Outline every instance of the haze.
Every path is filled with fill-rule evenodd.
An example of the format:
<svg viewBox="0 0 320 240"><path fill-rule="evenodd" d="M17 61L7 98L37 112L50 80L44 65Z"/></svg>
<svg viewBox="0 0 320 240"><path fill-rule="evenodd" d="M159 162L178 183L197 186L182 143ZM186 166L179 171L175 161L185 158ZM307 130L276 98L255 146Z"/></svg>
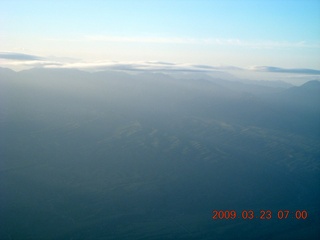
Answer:
<svg viewBox="0 0 320 240"><path fill-rule="evenodd" d="M320 239L320 210L320 102L319 1L115 1L13 1L1 1L0 15L0 239L261 239ZM238 214L233 218L214 219L214 210ZM280 216L288 210L288 217Z"/></svg>
<svg viewBox="0 0 320 240"><path fill-rule="evenodd" d="M309 80L319 79L320 47L319 39L320 5L318 0L298 1L203 1L142 1L14 1L2 1L0 19L2 23L0 51L1 66L18 70L34 67L57 67L101 69L109 69L119 65L123 68L127 66L139 67L142 62L145 66L150 62L164 62L171 63L173 69L191 65L204 65L224 70L232 70L241 77L264 80L285 80L295 84L302 84Z"/></svg>

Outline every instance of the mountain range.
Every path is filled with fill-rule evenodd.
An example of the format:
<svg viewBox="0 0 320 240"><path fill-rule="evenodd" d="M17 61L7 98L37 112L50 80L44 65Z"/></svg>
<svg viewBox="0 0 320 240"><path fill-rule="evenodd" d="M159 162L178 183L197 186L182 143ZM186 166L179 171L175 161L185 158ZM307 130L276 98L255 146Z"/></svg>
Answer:
<svg viewBox="0 0 320 240"><path fill-rule="evenodd" d="M142 72L131 74L116 71L88 72L72 69L33 69L17 72L0 68L0 192L0 239L213 239L315 239L319 238L320 162L320 81L311 81L297 87L280 82L254 82L234 79L230 80L201 74L173 74ZM239 216L233 220L212 220L212 211L216 210L236 210ZM258 218L251 220L242 220L241 211L252 209ZM273 218L269 220L259 220L260 210L269 210L273 212ZM294 215L297 210L308 210L308 219L298 221ZM290 209L290 218L281 220L277 219L277 211Z"/></svg>

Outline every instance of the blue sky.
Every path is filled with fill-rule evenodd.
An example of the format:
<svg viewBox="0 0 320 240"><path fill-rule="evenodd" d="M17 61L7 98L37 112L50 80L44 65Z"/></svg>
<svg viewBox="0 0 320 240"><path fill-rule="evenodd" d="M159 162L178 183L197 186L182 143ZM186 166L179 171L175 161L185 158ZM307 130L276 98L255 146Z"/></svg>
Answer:
<svg viewBox="0 0 320 240"><path fill-rule="evenodd" d="M5 54L12 53L27 54L60 63L86 62L91 64L95 62L125 62L158 61L183 64L203 64L213 66L235 66L241 68L251 68L255 66L274 66L282 68L297 68L320 69L320 0L226 0L222 1L206 0L134 0L84 1L8 0L2 0L0 11L0 53ZM20 63L0 56L0 64L4 66L13 65L17 67ZM25 59L21 64L26 64Z"/></svg>

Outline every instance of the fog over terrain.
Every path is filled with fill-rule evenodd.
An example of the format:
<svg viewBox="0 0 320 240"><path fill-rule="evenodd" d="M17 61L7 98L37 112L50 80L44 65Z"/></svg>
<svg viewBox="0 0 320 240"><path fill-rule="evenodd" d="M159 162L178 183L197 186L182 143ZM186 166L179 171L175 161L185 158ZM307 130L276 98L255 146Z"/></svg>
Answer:
<svg viewBox="0 0 320 240"><path fill-rule="evenodd" d="M312 80L298 86L279 81L255 81L233 78L219 71L210 73L175 71L168 72L154 71L119 71L113 70L90 72L75 69L37 68L16 72L6 68L0 68L0 239L228 239L319 239L320 235L320 81ZM260 217L260 210L272 210L272 219L212 219L212 210L235 210L240 217L243 210L254 210L256 216ZM297 220L294 216L296 210L307 210L308 218ZM281 220L276 217L279 210L290 210L290 217Z"/></svg>

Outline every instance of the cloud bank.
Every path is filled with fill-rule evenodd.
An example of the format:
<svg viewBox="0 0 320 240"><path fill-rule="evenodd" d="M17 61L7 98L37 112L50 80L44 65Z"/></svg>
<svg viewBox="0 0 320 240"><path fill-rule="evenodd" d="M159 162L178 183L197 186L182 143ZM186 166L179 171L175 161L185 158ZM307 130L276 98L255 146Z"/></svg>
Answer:
<svg viewBox="0 0 320 240"><path fill-rule="evenodd" d="M280 73L284 73L301 74L307 74L316 75L320 75L320 70L311 69L301 68L283 68L271 66L256 66L252 68L252 70L256 71L265 72Z"/></svg>
<svg viewBox="0 0 320 240"><path fill-rule="evenodd" d="M37 67L38 68L51 66L49 67L60 67L64 65L64 63L55 60L40 56L22 53L12 52L0 52L0 64L6 67L13 68L23 68L21 69L29 68L33 68Z"/></svg>
<svg viewBox="0 0 320 240"><path fill-rule="evenodd" d="M0 52L0 59L15 60L27 61L42 60L43 58L38 56L21 53L9 52Z"/></svg>
<svg viewBox="0 0 320 240"><path fill-rule="evenodd" d="M220 71L231 72L229 71L253 72L276 73L282 74L283 73L299 75L320 75L320 70L315 69L297 68L284 68L272 66L257 66L245 68L234 66L219 66L195 64L183 63L176 63L160 61L139 61L131 62L105 61L85 62L80 60L67 58L48 57L44 57L22 53L10 52L0 52L0 64L6 67L32 68L36 67L41 68L60 68L81 69L91 71L118 70L116 71L142 71L165 72L198 72L207 73Z"/></svg>
<svg viewBox="0 0 320 240"><path fill-rule="evenodd" d="M219 66L203 65L199 65L183 63L175 63L156 61L151 61L129 62L112 62L83 62L67 64L60 66L62 68L73 68L90 70L95 71L107 70L130 71L142 71L165 72L200 72L207 73L219 71L242 70L242 69L237 67L231 66ZM57 66L51 66L45 67L55 67Z"/></svg>

